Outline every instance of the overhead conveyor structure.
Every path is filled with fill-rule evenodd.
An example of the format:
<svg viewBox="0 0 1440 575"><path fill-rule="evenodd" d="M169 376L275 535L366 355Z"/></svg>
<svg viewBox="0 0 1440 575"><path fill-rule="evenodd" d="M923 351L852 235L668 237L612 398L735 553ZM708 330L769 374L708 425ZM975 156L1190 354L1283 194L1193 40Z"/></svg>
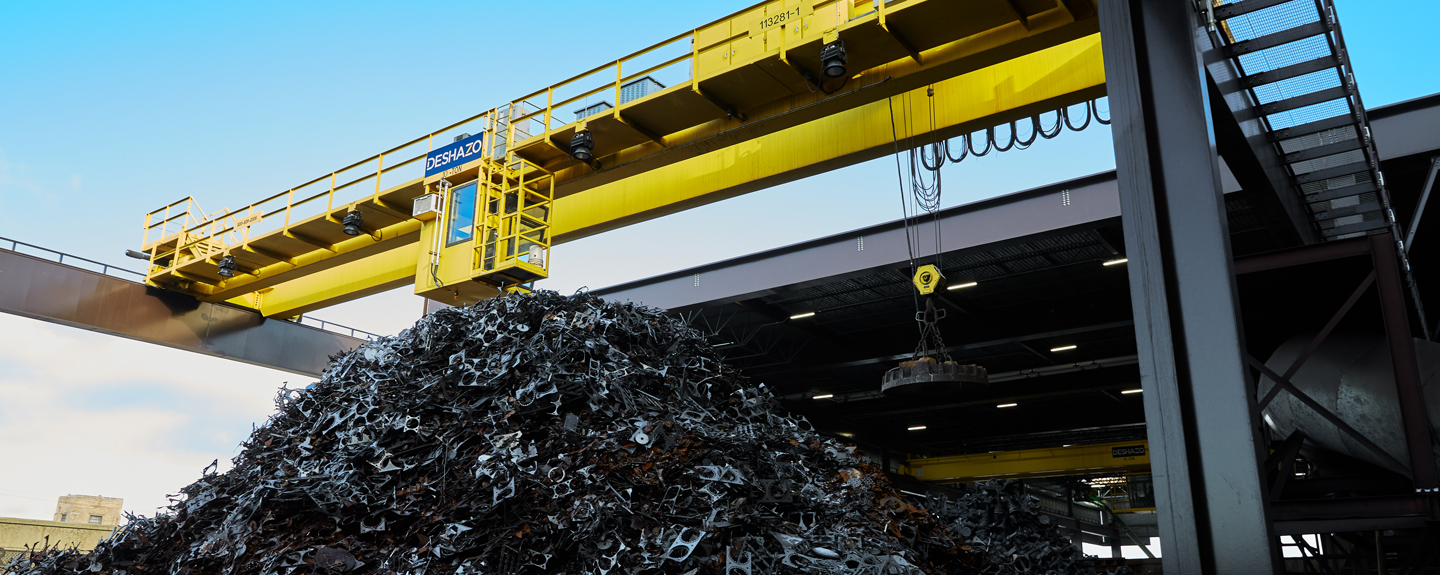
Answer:
<svg viewBox="0 0 1440 575"><path fill-rule="evenodd" d="M548 275L550 246L892 153L895 138L953 136L1103 96L1105 88L1095 5L1087 0L891 0L784 1L764 2L239 209L204 212L192 197L147 214L142 248L150 258L149 283L215 303L222 301L259 310L266 317L287 317L411 283L421 295L450 303L469 301ZM478 262L487 235L500 234L505 223L481 216L465 238L438 240L437 228L454 227L454 221L413 219L416 198L437 193L437 212L455 215L454 207L472 206L456 195L470 181L487 181L498 194L545 195L526 245L540 246L534 257L544 265L524 277L490 277ZM688 79L637 98L623 91L653 74L678 70ZM843 45L839 77L825 77L820 54L826 45ZM574 161L570 144L578 132L586 133L594 162ZM570 121L567 113L602 98L620 105ZM512 249L502 255L521 268L530 254ZM359 235L346 235L346 216L361 223ZM453 160L442 171L433 170L436 159Z"/></svg>

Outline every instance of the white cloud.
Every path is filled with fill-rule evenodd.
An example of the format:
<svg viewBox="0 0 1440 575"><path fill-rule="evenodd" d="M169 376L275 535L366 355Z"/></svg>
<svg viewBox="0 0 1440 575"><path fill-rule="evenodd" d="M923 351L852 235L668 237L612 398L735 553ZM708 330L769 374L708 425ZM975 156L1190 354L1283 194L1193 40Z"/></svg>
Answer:
<svg viewBox="0 0 1440 575"><path fill-rule="evenodd" d="M7 315L0 315L0 451L6 464L0 466L0 515L49 519L58 496L71 493L123 497L128 511L149 514L168 503L165 496L192 482L213 459L227 464L254 425L263 422L273 410L275 391L286 380L294 387L308 382L303 377L231 361Z"/></svg>

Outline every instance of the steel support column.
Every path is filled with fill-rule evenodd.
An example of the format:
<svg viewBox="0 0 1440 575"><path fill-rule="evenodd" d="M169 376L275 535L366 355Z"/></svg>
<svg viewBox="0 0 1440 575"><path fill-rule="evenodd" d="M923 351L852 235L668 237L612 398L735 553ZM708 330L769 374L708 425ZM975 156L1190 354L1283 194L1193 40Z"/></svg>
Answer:
<svg viewBox="0 0 1440 575"><path fill-rule="evenodd" d="M1247 383L1228 235L1204 71L1195 38L1206 31L1192 3L1175 1L1101 0L1100 19L1108 89L1114 116L1112 125L1133 308L1156 493L1165 573L1174 574L1279 572L1280 560L1268 519L1252 387Z"/></svg>
<svg viewBox="0 0 1440 575"><path fill-rule="evenodd" d="M1397 393L1413 481L1417 491L1432 493L1439 486L1432 448L1431 432L1426 411L1425 400L1409 320L1393 237L1387 234L1369 236L1375 267L1376 279L1397 388Z"/></svg>

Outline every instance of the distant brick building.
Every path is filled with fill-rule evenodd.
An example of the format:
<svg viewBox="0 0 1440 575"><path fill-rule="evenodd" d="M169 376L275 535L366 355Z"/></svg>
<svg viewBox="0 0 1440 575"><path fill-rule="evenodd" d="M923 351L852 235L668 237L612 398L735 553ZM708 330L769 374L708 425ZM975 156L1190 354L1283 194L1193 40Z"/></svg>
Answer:
<svg viewBox="0 0 1440 575"><path fill-rule="evenodd" d="M92 549L97 543L110 535L120 521L123 499L98 496L69 495L59 497L53 521L0 517L0 569L15 555L22 554L27 547L42 547L46 545L62 547L77 546L83 550Z"/></svg>
<svg viewBox="0 0 1440 575"><path fill-rule="evenodd" d="M53 521L68 523L84 523L98 525L112 526L118 524L121 516L123 499L99 496L77 495L67 495L59 498Z"/></svg>

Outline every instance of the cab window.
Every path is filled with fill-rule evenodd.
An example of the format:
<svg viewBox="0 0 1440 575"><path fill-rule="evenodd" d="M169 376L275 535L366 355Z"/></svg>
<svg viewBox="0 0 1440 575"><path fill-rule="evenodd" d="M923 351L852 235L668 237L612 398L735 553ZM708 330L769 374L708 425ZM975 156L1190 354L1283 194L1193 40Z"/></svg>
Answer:
<svg viewBox="0 0 1440 575"><path fill-rule="evenodd" d="M449 208L449 217L447 247L471 239L474 233L476 198L476 184L473 183L451 190L451 202Z"/></svg>

